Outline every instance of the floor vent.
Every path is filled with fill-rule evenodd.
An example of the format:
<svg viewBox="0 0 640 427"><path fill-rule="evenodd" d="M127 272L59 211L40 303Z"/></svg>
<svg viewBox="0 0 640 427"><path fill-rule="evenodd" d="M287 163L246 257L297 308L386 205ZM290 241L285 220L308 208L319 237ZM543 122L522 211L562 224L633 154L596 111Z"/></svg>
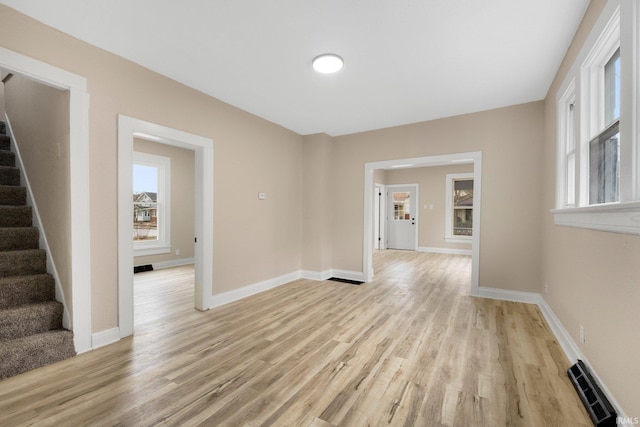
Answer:
<svg viewBox="0 0 640 427"><path fill-rule="evenodd" d="M597 427L601 427L616 426L616 419L617 415L612 406L590 373L588 368L582 360L577 360L579 361L568 369L567 373L594 424Z"/></svg>
<svg viewBox="0 0 640 427"><path fill-rule="evenodd" d="M146 265L134 266L134 274L137 273L149 271L153 271L153 267L152 264L148 264Z"/></svg>
<svg viewBox="0 0 640 427"><path fill-rule="evenodd" d="M365 282L360 281L345 279L336 277L332 277L327 280L334 281L344 283L352 284L357 285L364 283Z"/></svg>

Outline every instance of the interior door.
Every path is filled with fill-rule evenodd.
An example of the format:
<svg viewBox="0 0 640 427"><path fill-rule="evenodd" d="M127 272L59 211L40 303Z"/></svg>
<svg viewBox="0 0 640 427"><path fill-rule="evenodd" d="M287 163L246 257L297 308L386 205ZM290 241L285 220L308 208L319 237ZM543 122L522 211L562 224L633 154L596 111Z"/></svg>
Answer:
<svg viewBox="0 0 640 427"><path fill-rule="evenodd" d="M416 250L416 245L417 223L416 219L417 199L417 185L408 185L404 186L387 186L387 247L393 249Z"/></svg>

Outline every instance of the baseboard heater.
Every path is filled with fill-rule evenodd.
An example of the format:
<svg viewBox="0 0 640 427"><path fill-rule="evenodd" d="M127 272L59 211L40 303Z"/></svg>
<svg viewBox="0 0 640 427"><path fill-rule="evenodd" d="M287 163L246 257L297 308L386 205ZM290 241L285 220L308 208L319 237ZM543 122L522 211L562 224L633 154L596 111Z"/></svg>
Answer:
<svg viewBox="0 0 640 427"><path fill-rule="evenodd" d="M616 426L617 414L608 400L591 374L587 366L581 359L575 364L568 369L567 373L595 426L602 427Z"/></svg>
<svg viewBox="0 0 640 427"><path fill-rule="evenodd" d="M137 273L149 271L153 271L153 267L152 264L148 264L146 265L134 266L134 274Z"/></svg>

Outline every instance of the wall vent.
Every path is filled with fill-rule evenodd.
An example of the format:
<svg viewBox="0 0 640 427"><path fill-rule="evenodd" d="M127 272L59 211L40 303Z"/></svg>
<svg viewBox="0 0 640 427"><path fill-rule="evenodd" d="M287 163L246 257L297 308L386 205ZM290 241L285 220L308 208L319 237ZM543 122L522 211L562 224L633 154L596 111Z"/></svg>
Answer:
<svg viewBox="0 0 640 427"><path fill-rule="evenodd" d="M149 271L153 271L153 267L152 264L148 264L146 265L134 266L134 274L137 273Z"/></svg>
<svg viewBox="0 0 640 427"><path fill-rule="evenodd" d="M616 426L616 422L617 414L608 400L591 374L587 366L581 359L575 364L568 369L567 373L595 426L600 427Z"/></svg>

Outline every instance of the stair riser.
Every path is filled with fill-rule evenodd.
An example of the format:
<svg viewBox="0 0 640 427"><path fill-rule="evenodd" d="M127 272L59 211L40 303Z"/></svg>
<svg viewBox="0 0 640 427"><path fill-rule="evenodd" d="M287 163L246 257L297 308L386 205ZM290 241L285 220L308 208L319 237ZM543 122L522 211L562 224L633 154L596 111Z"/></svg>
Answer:
<svg viewBox="0 0 640 427"><path fill-rule="evenodd" d="M0 205L21 206L26 205L26 188L17 186L4 186L0 185Z"/></svg>
<svg viewBox="0 0 640 427"><path fill-rule="evenodd" d="M11 185L20 186L20 170L14 167L4 166L0 166L0 185Z"/></svg>
<svg viewBox="0 0 640 427"><path fill-rule="evenodd" d="M9 277L0 279L0 310L22 306L27 304L40 303L53 300L55 299L55 282L52 276L48 274L41 274L39 275L29 276Z"/></svg>
<svg viewBox="0 0 640 427"><path fill-rule="evenodd" d="M32 223L32 208L25 206L0 206L0 228L5 227L31 227Z"/></svg>
<svg viewBox="0 0 640 427"><path fill-rule="evenodd" d="M73 333L68 331L51 331L46 333L13 341L4 342L0 349L0 380L72 357L75 355L73 340Z"/></svg>
<svg viewBox="0 0 640 427"><path fill-rule="evenodd" d="M12 227L8 228L0 228L0 251L12 251L19 250L38 249L39 245L39 232L37 228L33 227Z"/></svg>
<svg viewBox="0 0 640 427"><path fill-rule="evenodd" d="M63 309L62 304L55 302L41 304L36 304L0 311L0 342L12 340L48 331L62 328L62 317Z"/></svg>
<svg viewBox="0 0 640 427"><path fill-rule="evenodd" d="M20 251L0 252L0 277L23 276L46 273L46 252L43 250L30 250L26 251Z"/></svg>
<svg viewBox="0 0 640 427"><path fill-rule="evenodd" d="M0 150L0 166L7 166L14 167L15 165L15 154L9 151L4 150Z"/></svg>
<svg viewBox="0 0 640 427"><path fill-rule="evenodd" d="M0 135L0 150L10 150L10 138L4 135Z"/></svg>

